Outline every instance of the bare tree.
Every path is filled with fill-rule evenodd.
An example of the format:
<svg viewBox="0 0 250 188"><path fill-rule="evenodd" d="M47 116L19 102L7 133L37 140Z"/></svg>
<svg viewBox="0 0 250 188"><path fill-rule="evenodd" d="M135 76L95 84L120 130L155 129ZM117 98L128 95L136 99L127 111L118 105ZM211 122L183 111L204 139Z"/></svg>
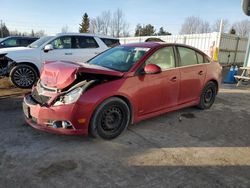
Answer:
<svg viewBox="0 0 250 188"><path fill-rule="evenodd" d="M127 25L123 11L121 9L117 9L113 14L113 18L112 23L113 33L112 33L114 36L119 37L124 33L126 33L128 28L124 27Z"/></svg>
<svg viewBox="0 0 250 188"><path fill-rule="evenodd" d="M90 19L90 32L99 34L110 35L118 37L122 35L123 36L128 36L129 34L129 24L126 22L124 14L121 9L117 9L113 14L113 19L111 15L112 15L110 11L105 11L100 15L95 18Z"/></svg>
<svg viewBox="0 0 250 188"><path fill-rule="evenodd" d="M209 22L205 21L202 21L200 24L199 28L197 29L199 29L198 32L199 33L207 33L211 32L211 28Z"/></svg>
<svg viewBox="0 0 250 188"><path fill-rule="evenodd" d="M91 18L90 21L90 26L89 30L90 28L90 33L97 33L96 30L96 19L95 18Z"/></svg>
<svg viewBox="0 0 250 188"><path fill-rule="evenodd" d="M210 32L211 31L209 22L201 20L201 18L193 16L189 17L187 17L182 25L180 32L180 34L192 34L203 33Z"/></svg>
<svg viewBox="0 0 250 188"><path fill-rule="evenodd" d="M40 30L35 32L35 36L40 37L45 36L45 31L44 30Z"/></svg>
<svg viewBox="0 0 250 188"><path fill-rule="evenodd" d="M200 18L198 17L190 16L192 17L187 17L181 27L180 34L193 34L198 32L198 27L201 23L202 22Z"/></svg>
<svg viewBox="0 0 250 188"><path fill-rule="evenodd" d="M127 37L130 36L128 28L129 28L129 24L128 23L124 23L123 26L122 33L123 37Z"/></svg>
<svg viewBox="0 0 250 188"><path fill-rule="evenodd" d="M246 19L241 21L240 21L233 24L233 27L238 35L243 37L247 37L249 35L250 27L250 21Z"/></svg>
<svg viewBox="0 0 250 188"><path fill-rule="evenodd" d="M102 29L103 31L101 32L105 35L108 35L109 33L111 22L111 12L109 11L103 11L101 15L103 28Z"/></svg>
<svg viewBox="0 0 250 188"><path fill-rule="evenodd" d="M101 34L103 30L103 21L101 16L97 16L96 18L92 18L90 22L90 31L93 33Z"/></svg>
<svg viewBox="0 0 250 188"><path fill-rule="evenodd" d="M69 32L69 28L68 25L66 25L62 27L61 32L64 33L68 33Z"/></svg>
<svg viewBox="0 0 250 188"><path fill-rule="evenodd" d="M223 25L222 30L223 33L230 31L229 30L230 25L228 20L227 19L223 19L222 22ZM221 19L217 19L214 23L212 27L212 31L217 32L221 31L220 30L220 27Z"/></svg>

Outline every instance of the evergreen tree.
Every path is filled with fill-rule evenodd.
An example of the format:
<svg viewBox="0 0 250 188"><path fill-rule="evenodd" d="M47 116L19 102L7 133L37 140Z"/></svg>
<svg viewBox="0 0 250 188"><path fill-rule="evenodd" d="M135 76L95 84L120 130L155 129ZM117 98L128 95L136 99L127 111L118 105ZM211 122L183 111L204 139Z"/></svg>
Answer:
<svg viewBox="0 0 250 188"><path fill-rule="evenodd" d="M171 33L170 33L166 31L165 31L163 27L160 27L158 34L159 36L164 35L171 35Z"/></svg>
<svg viewBox="0 0 250 188"><path fill-rule="evenodd" d="M155 35L155 31L154 26L153 26L150 24L149 24L145 26L143 32L143 36L150 36Z"/></svg>
<svg viewBox="0 0 250 188"><path fill-rule="evenodd" d="M142 30L142 26L139 24L137 24L135 31L135 36L142 36L142 32L141 34Z"/></svg>
<svg viewBox="0 0 250 188"><path fill-rule="evenodd" d="M155 31L154 26L153 26L150 24L148 24L142 27L139 23L136 27L135 34L135 36L150 36L155 35Z"/></svg>
<svg viewBox="0 0 250 188"><path fill-rule="evenodd" d="M35 35L34 30L32 28L31 35L33 38Z"/></svg>
<svg viewBox="0 0 250 188"><path fill-rule="evenodd" d="M236 34L236 30L232 27L229 32L229 34L231 34L235 35Z"/></svg>
<svg viewBox="0 0 250 188"><path fill-rule="evenodd" d="M84 14L82 18L82 23L78 25L80 25L79 30L80 33L88 33L89 31L89 27L90 21L87 13L84 13Z"/></svg>
<svg viewBox="0 0 250 188"><path fill-rule="evenodd" d="M0 37L4 37L2 38L7 37L10 35L10 34L8 29L4 23L3 23L1 27L0 28Z"/></svg>

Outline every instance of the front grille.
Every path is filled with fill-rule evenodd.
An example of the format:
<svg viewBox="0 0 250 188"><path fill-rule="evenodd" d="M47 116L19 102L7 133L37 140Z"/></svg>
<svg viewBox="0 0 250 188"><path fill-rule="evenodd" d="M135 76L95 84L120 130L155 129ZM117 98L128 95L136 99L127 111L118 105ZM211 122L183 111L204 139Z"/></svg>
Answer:
<svg viewBox="0 0 250 188"><path fill-rule="evenodd" d="M27 103L32 105L36 105L37 103L33 98L31 95L26 95L25 99Z"/></svg>
<svg viewBox="0 0 250 188"><path fill-rule="evenodd" d="M38 103L43 105L46 104L47 104L51 97L46 96L42 95L39 95L39 94L36 88L32 91L31 95L33 99L34 100Z"/></svg>

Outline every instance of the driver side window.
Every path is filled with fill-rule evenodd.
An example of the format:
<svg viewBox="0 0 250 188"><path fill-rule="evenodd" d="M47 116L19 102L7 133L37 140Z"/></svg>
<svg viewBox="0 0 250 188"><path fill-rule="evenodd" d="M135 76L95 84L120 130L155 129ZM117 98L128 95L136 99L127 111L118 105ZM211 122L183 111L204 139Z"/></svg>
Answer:
<svg viewBox="0 0 250 188"><path fill-rule="evenodd" d="M15 39L6 39L8 40L4 41L4 45L7 46L17 46L18 44L18 43L17 39L13 38Z"/></svg>
<svg viewBox="0 0 250 188"><path fill-rule="evenodd" d="M150 64L155 64L159 66L162 70L167 70L165 69L174 68L175 66L175 60L174 51L172 47L166 47L161 49L160 49L157 51L151 56L146 60L145 65Z"/></svg>
<svg viewBox="0 0 250 188"><path fill-rule="evenodd" d="M60 37L54 40L50 43L53 47L53 49L68 49L72 48L72 38L69 36L63 36L65 37Z"/></svg>

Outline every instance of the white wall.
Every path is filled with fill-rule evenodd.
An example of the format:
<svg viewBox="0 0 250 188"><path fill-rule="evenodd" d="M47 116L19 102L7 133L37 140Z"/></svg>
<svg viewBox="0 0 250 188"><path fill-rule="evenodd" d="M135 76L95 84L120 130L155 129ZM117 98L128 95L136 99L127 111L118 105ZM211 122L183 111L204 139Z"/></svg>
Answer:
<svg viewBox="0 0 250 188"><path fill-rule="evenodd" d="M177 43L186 44L195 47L199 49L207 54L209 54L209 48L212 44L214 40L217 48L218 46L219 50L219 61L221 64L234 63L242 63L244 62L244 58L247 45L247 38L241 38L235 35L225 34L221 34L218 32L214 32L212 33L197 34L183 35L179 35L157 36L135 37L130 37L120 38L120 42L121 44L132 43L143 42L148 38L152 37L156 37L159 38L168 43Z"/></svg>

